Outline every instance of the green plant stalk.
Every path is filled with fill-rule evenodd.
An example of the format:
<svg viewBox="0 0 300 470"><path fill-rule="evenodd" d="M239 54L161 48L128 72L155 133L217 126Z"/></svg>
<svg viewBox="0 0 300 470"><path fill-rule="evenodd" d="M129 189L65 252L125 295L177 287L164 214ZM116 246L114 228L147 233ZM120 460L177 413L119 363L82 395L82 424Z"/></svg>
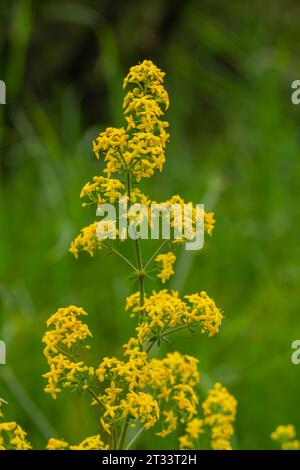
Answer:
<svg viewBox="0 0 300 470"><path fill-rule="evenodd" d="M137 263L137 269L136 271L139 284L140 302L140 307L144 306L144 281L145 275L143 265L141 247L140 239L135 239L135 247ZM125 419L122 426L120 437L118 443L118 449L122 450L125 440L128 428L129 422ZM131 193L131 181L130 174L131 173L127 172L126 179L128 199L130 205ZM141 317L139 317L139 322L140 324Z"/></svg>
<svg viewBox="0 0 300 470"><path fill-rule="evenodd" d="M103 405L94 391L89 387L88 386L87 390L90 394L101 407L104 411L105 409Z"/></svg>
<svg viewBox="0 0 300 470"><path fill-rule="evenodd" d="M140 300L140 307L143 307L144 303L144 280L145 276L142 259L140 239L136 239L138 240L135 240L135 246L136 252L137 266L138 270L137 271L137 275L139 284ZM139 317L139 321L140 323L140 319Z"/></svg>
<svg viewBox="0 0 300 470"><path fill-rule="evenodd" d="M111 245L107 244L104 244L105 247L113 253L114 253L120 257L123 260L135 271L136 271L136 266L129 260L121 253L115 248Z"/></svg>
<svg viewBox="0 0 300 470"><path fill-rule="evenodd" d="M150 266L152 262L159 253L163 248L170 240L164 240L154 253L150 258L146 264L144 268L146 270L148 266Z"/></svg>
<svg viewBox="0 0 300 470"><path fill-rule="evenodd" d="M182 330L190 327L199 325L199 322L195 322L188 325L183 325L179 327L168 330L164 333L164 331L168 325L164 328L160 334L159 338L158 336L154 341L152 341L146 350L147 355L148 354L152 348L157 342L159 339Z"/></svg>
<svg viewBox="0 0 300 470"><path fill-rule="evenodd" d="M126 447L125 451L126 450L132 449L131 448L135 442L140 436L144 431L144 430L143 426L133 437Z"/></svg>
<svg viewBox="0 0 300 470"><path fill-rule="evenodd" d="M135 246L137 265L137 276L139 284L140 300L140 306L141 308L144 304L144 283L145 273L144 271L142 258L141 247L140 239L136 239L135 242ZM130 205L131 195L131 177L129 172L127 172L126 179L127 190L128 198L129 205ZM139 317L139 321L140 323L140 319Z"/></svg>
<svg viewBox="0 0 300 470"><path fill-rule="evenodd" d="M113 450L117 450L117 438L116 431L113 427L112 432L112 446Z"/></svg>
<svg viewBox="0 0 300 470"><path fill-rule="evenodd" d="M128 422L125 417L123 422L119 438L117 446L117 449L122 450L124 446L124 443L128 427Z"/></svg>

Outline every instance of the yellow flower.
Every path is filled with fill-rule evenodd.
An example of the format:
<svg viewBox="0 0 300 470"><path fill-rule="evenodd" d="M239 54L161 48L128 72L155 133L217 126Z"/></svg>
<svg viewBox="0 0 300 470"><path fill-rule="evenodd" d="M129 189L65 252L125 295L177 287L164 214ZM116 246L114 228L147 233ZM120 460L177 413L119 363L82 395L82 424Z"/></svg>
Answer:
<svg viewBox="0 0 300 470"><path fill-rule="evenodd" d="M298 440L290 440L292 441L287 441L283 443L282 444L282 450L300 450L300 441Z"/></svg>
<svg viewBox="0 0 300 470"><path fill-rule="evenodd" d="M76 445L72 445L70 446L70 450L107 450L109 445L105 445L101 439L100 435L98 434L84 439L80 444Z"/></svg>
<svg viewBox="0 0 300 470"><path fill-rule="evenodd" d="M179 409L186 414L189 420L196 414L196 407L198 403L198 398L192 386L185 384L179 384L174 387L175 392L173 399L176 402Z"/></svg>
<svg viewBox="0 0 300 470"><path fill-rule="evenodd" d="M131 416L135 419L139 419L142 424L146 430L152 427L156 422L159 418L159 409L157 401L148 393L142 392L129 392L126 397L126 398L121 401L120 406L122 413L122 417L125 418L128 416Z"/></svg>
<svg viewBox="0 0 300 470"><path fill-rule="evenodd" d="M176 257L172 252L168 252L168 253L159 255L154 259L159 263L161 263L162 267L161 271L157 274L157 277L161 279L163 284L174 274L173 265L176 261Z"/></svg>
<svg viewBox="0 0 300 470"><path fill-rule="evenodd" d="M209 336L211 337L218 333L222 322L223 316L213 300L203 291L199 294L187 295L183 298L188 300L188 303L181 299L177 290L170 293L165 289L158 292L153 291L151 296L144 295L144 305L140 307L139 298L139 293L133 294L127 298L126 305L126 310L130 310L132 317L138 316L140 312L143 312L143 320L137 328L138 338L141 344L145 342L151 336L157 334L157 329L163 331L165 335L168 333L167 327L197 325L201 326L202 333L208 332Z"/></svg>
<svg viewBox="0 0 300 470"><path fill-rule="evenodd" d="M69 251L73 254L76 260L80 251L84 251L88 252L90 256L94 256L94 252L102 249L103 242L97 234L97 228L98 222L94 222L94 223L88 226L83 228L80 233L71 244Z"/></svg>
<svg viewBox="0 0 300 470"><path fill-rule="evenodd" d="M195 236L203 235L205 232L211 236L215 223L214 212L206 212L201 208L195 205L191 202L186 202L180 195L176 194L167 200L159 203L153 202L160 211L166 211L167 216L170 217L170 225L173 229L173 233L171 233L171 238L173 243L178 244L184 243L187 240L192 240ZM154 224L155 218L151 218L151 227Z"/></svg>
<svg viewBox="0 0 300 470"><path fill-rule="evenodd" d="M60 440L53 438L49 439L48 443L46 447L47 450L107 450L109 445L105 445L101 439L99 433L98 435L92 436L85 439L78 445L71 445L64 440Z"/></svg>
<svg viewBox="0 0 300 470"><path fill-rule="evenodd" d="M193 444L188 435L184 435L180 437L179 438L179 446L180 450L191 449L193 448Z"/></svg>
<svg viewBox="0 0 300 470"><path fill-rule="evenodd" d="M111 430L109 425L101 416L100 421L100 422L102 426L104 431L110 435L111 435Z"/></svg>
<svg viewBox="0 0 300 470"><path fill-rule="evenodd" d="M212 232L214 228L215 222L214 213L212 212L205 212L204 215L204 227L208 235L212 235Z"/></svg>
<svg viewBox="0 0 300 470"><path fill-rule="evenodd" d="M118 172L122 167L122 162L118 155L124 151L127 145L128 135L124 129L125 128L116 128L110 127L100 134L93 143L93 151L98 159L100 158L100 153L103 155L104 159L109 165L106 172L110 178L112 173Z"/></svg>
<svg viewBox="0 0 300 470"><path fill-rule="evenodd" d="M199 436L202 432L203 434L203 420L201 419L195 418L193 419L187 423L186 429L186 433L190 436L190 438L194 440L198 439Z"/></svg>
<svg viewBox="0 0 300 470"><path fill-rule="evenodd" d="M10 449L19 451L22 450L30 450L31 446L27 439L27 433L15 422L0 422L0 450L8 450Z"/></svg>
<svg viewBox="0 0 300 470"><path fill-rule="evenodd" d="M125 118L128 124L127 128L127 132L128 131L135 128L136 126L134 119L132 115L128 115L130 116L126 116Z"/></svg>
<svg viewBox="0 0 300 470"><path fill-rule="evenodd" d="M295 438L296 434L295 428L293 425L289 424L290 425L279 425L271 434L271 436L272 440L277 441L281 441L292 440Z"/></svg>
<svg viewBox="0 0 300 470"><path fill-rule="evenodd" d="M199 294L187 295L184 297L192 306L190 313L190 321L194 322L200 321L202 325L202 332L208 332L210 337L218 333L222 322L223 317L222 313L216 306L214 301L208 295L204 290Z"/></svg>
<svg viewBox="0 0 300 470"><path fill-rule="evenodd" d="M66 441L53 438L50 438L46 447L46 450L65 450L69 448L69 443L66 442Z"/></svg>
<svg viewBox="0 0 300 470"><path fill-rule="evenodd" d="M87 378L92 373L91 368L85 366L83 362L75 360L74 347L82 346L84 341L92 335L87 325L79 318L88 314L81 308L72 305L68 307L58 309L47 321L48 330L43 337L43 343L45 344L44 353L50 369L43 377L47 379L48 383L44 391L51 394L54 400L62 389L61 387L67 388L73 385L85 387Z"/></svg>
<svg viewBox="0 0 300 470"><path fill-rule="evenodd" d="M300 442L296 438L295 440L296 434L295 428L293 425L289 424L290 425L279 425L271 434L271 439L275 441L279 442L280 445L282 450L300 450Z"/></svg>
<svg viewBox="0 0 300 470"><path fill-rule="evenodd" d="M120 197L125 190L125 187L123 183L117 179L108 178L103 176L94 176L92 183L88 182L82 189L80 194L80 198L87 197L90 199L91 203L98 205L102 203L108 202L112 204Z"/></svg>
<svg viewBox="0 0 300 470"><path fill-rule="evenodd" d="M216 383L213 389L210 390L207 399L202 403L202 407L204 415L204 425L210 427L211 431L211 446L213 450L231 450L231 445L230 440L234 432L233 425L235 419L237 407L237 401L228 391L228 390L219 383Z"/></svg>
<svg viewBox="0 0 300 470"><path fill-rule="evenodd" d="M163 73L150 61L144 61L143 63L131 68L124 82L124 87L130 84L136 86L128 92L124 99L123 105L125 118L127 122L127 129L110 127L100 134L93 143L93 151L98 159L102 157L106 165L104 172L109 178L114 174L124 174L130 172L138 182L144 177L149 177L153 175L155 170L162 171L165 160L164 148L170 135L165 131L169 124L161 119L163 114L162 105L167 108L169 103L168 95L163 86ZM84 188L84 191L93 192L95 188L93 184Z"/></svg>
<svg viewBox="0 0 300 470"><path fill-rule="evenodd" d="M156 435L157 435L164 438L165 437L174 431L177 427L177 418L174 411L172 410L165 410L167 411L163 411L163 416L165 417L164 422L166 425L167 423L167 427L165 428L160 432L156 433Z"/></svg>

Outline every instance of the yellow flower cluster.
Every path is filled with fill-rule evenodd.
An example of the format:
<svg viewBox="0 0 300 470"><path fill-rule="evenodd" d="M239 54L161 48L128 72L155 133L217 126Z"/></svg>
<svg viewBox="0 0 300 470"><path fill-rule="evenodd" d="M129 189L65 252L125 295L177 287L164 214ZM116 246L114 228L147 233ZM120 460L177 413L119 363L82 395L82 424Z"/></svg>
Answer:
<svg viewBox="0 0 300 470"><path fill-rule="evenodd" d="M27 433L14 421L10 422L6 422L2 421L4 417L2 412L0 408L0 451L5 450L30 450L31 446L27 439ZM0 398L0 406L3 404Z"/></svg>
<svg viewBox="0 0 300 470"><path fill-rule="evenodd" d="M80 198L86 197L90 199L90 204L84 203L84 206L94 205L98 205L108 202L112 204L121 196L125 189L125 187L123 183L117 179L113 179L102 176L94 176L92 184L89 182L85 184L80 193Z"/></svg>
<svg viewBox="0 0 300 470"><path fill-rule="evenodd" d="M124 80L123 86L124 88L129 84L136 84L140 89L140 86L144 87L152 96L154 96L156 101L160 103L165 105L166 109L169 107L169 99L168 95L166 91L162 85L165 74L159 68L154 65L152 61L148 60L144 60L143 62L137 65L131 67L127 75Z"/></svg>
<svg viewBox="0 0 300 470"><path fill-rule="evenodd" d="M156 433L156 435L161 437L164 438L176 430L178 423L178 419L176 413L172 410L164 410L162 414L164 418L163 422L164 424L164 429L161 431Z"/></svg>
<svg viewBox="0 0 300 470"><path fill-rule="evenodd" d="M126 303L126 311L131 311L131 316L143 315L142 323L136 328L141 345L152 335L159 333L164 337L169 334L167 328L182 326L200 325L202 333L208 332L210 337L219 332L223 317L222 313L215 304L215 302L203 291L197 294L183 296L187 301L181 299L177 291L169 292L165 289L158 292L153 291L152 296L145 295L144 304L140 307L139 300L139 293L137 292L128 297Z"/></svg>
<svg viewBox="0 0 300 470"><path fill-rule="evenodd" d="M50 438L48 441L46 448L46 450L67 450L69 447L69 443L63 440L61 440L54 438Z"/></svg>
<svg viewBox="0 0 300 470"><path fill-rule="evenodd" d="M157 277L161 280L163 284L168 280L169 280L172 275L175 274L173 267L174 264L176 260L176 256L171 252L169 252L165 254L159 254L155 259L156 262L161 263L161 270L157 275Z"/></svg>
<svg viewBox="0 0 300 470"><path fill-rule="evenodd" d="M179 438L179 448L182 449L191 449L196 448L197 444L197 441L199 437L204 431L204 424L203 419L195 418L192 419L192 420L187 423L185 430L186 434L185 434Z"/></svg>
<svg viewBox="0 0 300 470"><path fill-rule="evenodd" d="M202 403L202 407L204 416L204 425L209 427L211 430L211 446L213 450L231 450L232 448L230 440L234 433L233 424L236 415L237 405L237 401L228 391L228 390L219 383L216 383L213 389L209 391L207 399Z"/></svg>
<svg viewBox="0 0 300 470"><path fill-rule="evenodd" d="M214 213L212 212L204 212L204 229L207 233L207 234L211 236L214 228L215 222Z"/></svg>
<svg viewBox="0 0 300 470"><path fill-rule="evenodd" d="M205 211L191 202L186 202L180 195L176 194L167 200L162 202L158 202L150 199L150 198L144 194L142 203L148 206L148 212L143 216L146 217L150 227L152 228L155 222L158 222L158 218L162 219L167 217L170 221L170 225L171 229L170 238L174 243L182 243L188 239L192 239L196 236L200 234L206 233L211 236L214 228L215 222L214 213Z"/></svg>
<svg viewBox="0 0 300 470"><path fill-rule="evenodd" d="M152 392L157 398L160 404L160 408L165 411L164 416L165 417L162 421L162 431L156 434L164 437L175 429L175 422L184 422L190 419L197 414L198 394L195 387L199 384L198 362L196 358L187 355L183 355L178 352L168 353L164 359L153 359L149 361L148 372L149 376L148 381L153 392Z"/></svg>
<svg viewBox="0 0 300 470"><path fill-rule="evenodd" d="M289 424L290 425L279 425L271 434L271 439L278 442L280 445L282 450L300 450L300 442L296 437L296 433L295 428L293 425Z"/></svg>
<svg viewBox="0 0 300 470"><path fill-rule="evenodd" d="M125 96L123 104L125 118L127 122L127 129L110 127L100 134L93 143L93 150L97 158L103 157L106 167L104 171L109 178L114 174L132 174L138 183L144 177L151 177L157 168L161 172L165 161L165 145L170 135L165 131L169 124L161 119L164 113L162 107L167 108L169 103L167 93L163 86L163 80L164 74L150 61L145 60L140 64L132 68L124 81L124 88L130 84L134 86Z"/></svg>
<svg viewBox="0 0 300 470"><path fill-rule="evenodd" d="M176 194L167 200L159 203L152 201L160 208L161 212L165 210L169 211L169 208L173 206L181 209L181 212L174 210L171 211L170 216L170 224L174 231L174 235L176 229L182 227L184 231L182 238L173 239L175 243L181 243L187 239L191 239L194 236L205 232L209 235L212 235L215 223L214 213L205 211L200 207L195 205L191 202L186 202L180 195ZM150 221L153 225L153 220ZM184 221L183 218L183 213L184 215Z"/></svg>
<svg viewBox="0 0 300 470"><path fill-rule="evenodd" d="M99 434L87 438L83 440L80 444L76 445L71 445L66 441L53 438L49 439L48 443L46 447L47 450L107 450L109 445L105 445L101 439Z"/></svg>
<svg viewBox="0 0 300 470"><path fill-rule="evenodd" d="M79 251L84 251L89 252L90 256L94 256L94 252L102 249L103 244L103 240L97 235L97 228L98 222L97 222L83 228L80 233L71 244L69 251L73 254L75 258L78 258Z"/></svg>
<svg viewBox="0 0 300 470"><path fill-rule="evenodd" d="M218 333L222 322L223 316L220 310L216 306L214 301L208 295L204 290L199 293L184 296L192 306L189 309L189 321L197 322L201 322L202 328L202 332L208 332L210 337L211 337Z"/></svg>
<svg viewBox="0 0 300 470"><path fill-rule="evenodd" d="M115 422L116 424L122 419L127 419L132 418L136 420L139 419L146 430L154 425L159 418L159 411L158 404L151 394L144 392L147 382L147 374L146 370L147 354L139 350L133 337L124 347L124 355L128 356L127 360L120 360L116 358L104 358L102 362L96 370L95 374L100 382L104 382L108 383L108 387L106 387L103 394L98 397L99 402L101 402L104 412L103 416L100 421L104 430L110 435Z"/></svg>
<svg viewBox="0 0 300 470"><path fill-rule="evenodd" d="M204 211L198 207L194 207L191 202L187 203L178 195L173 196L169 200L162 202L153 201L138 188L133 188L130 194L130 204L141 204L146 207L138 210L136 215L128 216L129 223L134 219L137 227L146 222L151 230L156 222L160 227L160 220L165 217L170 218L170 241L176 244L184 243L188 239L192 239L196 236L205 232L211 236L215 224L214 213ZM71 244L69 251L77 258L80 251L87 251L92 257L96 251L103 249L103 241L107 238L115 239L118 233L116 225L116 220L108 220L105 224L96 222L82 229L80 233ZM108 202L115 203L118 197L122 197L124 203L129 201L128 193L123 183L116 179L112 179L101 176L95 176L92 183L87 183L83 188L81 192L81 197L88 197L90 202L82 205L89 207ZM176 204L182 209L180 213L169 208ZM167 280L168 270L165 270L161 278ZM190 206L190 214L187 213L187 206ZM180 237L177 229L181 228L181 232ZM120 239L123 239L121 232Z"/></svg>
<svg viewBox="0 0 300 470"><path fill-rule="evenodd" d="M129 416L136 420L139 419L142 424L143 424L145 429L151 428L156 422L159 418L159 409L157 401L149 393L141 392L132 392L127 393L126 398L121 401L122 417L126 418Z"/></svg>
<svg viewBox="0 0 300 470"><path fill-rule="evenodd" d="M27 433L23 431L23 429L15 422L2 422L0 425L0 450L10 450L8 449L17 450L30 450L31 446L27 439Z"/></svg>
<svg viewBox="0 0 300 470"><path fill-rule="evenodd" d="M178 417L182 420L191 419L196 413L198 399L195 387L199 381L199 373L197 367L197 360L190 356L182 356L179 352L169 353L165 359L150 358L146 352L140 350L137 338L131 338L128 343L124 345L124 360L113 358L105 358L96 370L95 374L100 382L108 383L104 393L98 396L98 400L102 405L104 412L101 422L103 429L110 435L113 428L122 418L127 420L131 418L140 421L146 430L154 426L161 416L163 430L157 434L164 437L176 428Z"/></svg>
<svg viewBox="0 0 300 470"><path fill-rule="evenodd" d="M59 308L57 312L50 317L47 322L48 329L43 338L43 343L45 344L44 353L50 368L49 372L42 376L49 381L44 391L51 394L54 399L56 398L58 393L62 391L62 387L67 388L72 386L77 387L86 388L86 384L87 376L93 375L93 369L88 367L81 361L76 360L77 351L80 347L84 347L83 343L87 338L92 336L86 324L82 322L80 317L88 315L83 309L75 306L70 306L65 308Z"/></svg>
<svg viewBox="0 0 300 470"><path fill-rule="evenodd" d="M79 444L70 446L70 450L107 450L109 445L105 445L101 439L100 435L98 434L93 436L92 436L85 439Z"/></svg>

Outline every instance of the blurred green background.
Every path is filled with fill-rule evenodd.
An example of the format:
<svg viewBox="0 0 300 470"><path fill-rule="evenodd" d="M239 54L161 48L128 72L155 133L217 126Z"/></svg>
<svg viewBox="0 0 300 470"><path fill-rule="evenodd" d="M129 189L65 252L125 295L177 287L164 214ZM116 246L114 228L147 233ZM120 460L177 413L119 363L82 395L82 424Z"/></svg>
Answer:
<svg viewBox="0 0 300 470"><path fill-rule="evenodd" d="M43 393L44 381L41 376L47 368L42 352L41 338L45 329L45 320L60 306L71 304L83 306L90 314L88 322L94 334L90 359L96 365L104 355L118 354L121 346L133 332L134 323L124 312L124 297L134 289L127 278L127 269L118 260L101 253L93 259L83 255L77 262L68 252L69 244L80 228L94 220L94 213L81 208L79 193L83 184L99 171L99 164L91 154L91 141L104 127L121 124L122 79L130 66L145 58L151 59L167 73L166 84L171 100L168 116L172 138L168 146L166 170L145 183L145 190L158 200L179 192L184 198L204 203L216 213L217 223L213 237L206 240L205 249L199 252L178 251L177 274L171 285L184 293L205 289L224 310L226 317L220 335L210 339L205 336L178 334L170 347L199 357L204 387L208 387L215 380L221 380L239 400L235 447L245 449L275 448L268 436L277 424L294 423L300 432L300 410L298 406L300 368L291 364L291 342L300 337L299 304L300 290L299 195L299 138L300 108L291 104L291 81L300 78L300 4L295 0L280 0L272 2L232 0L228 3L214 0L66 1L0 0L0 76L7 84L7 104L0 107L0 337L7 342L7 366L1 366L0 395L8 401L6 416L21 422L35 447L42 449L49 434L75 442L98 431L98 415L85 396L63 394L55 401ZM139 444L141 448L175 447L175 437L163 442L147 432ZM153 247L145 242L147 256Z"/></svg>

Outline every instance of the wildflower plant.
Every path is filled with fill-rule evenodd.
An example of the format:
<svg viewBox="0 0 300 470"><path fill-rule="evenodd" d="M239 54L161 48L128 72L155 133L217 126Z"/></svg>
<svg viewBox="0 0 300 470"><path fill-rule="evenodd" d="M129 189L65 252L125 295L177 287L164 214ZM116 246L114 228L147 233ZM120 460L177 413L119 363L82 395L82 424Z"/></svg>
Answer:
<svg viewBox="0 0 300 470"><path fill-rule="evenodd" d="M50 439L46 448L50 450L74 449L79 450L129 449L133 447L142 433L149 430L163 439L176 431L179 449L192 449L203 448L208 438L211 449L230 449L237 404L236 400L219 382L204 396L201 385L198 360L194 357L174 351L161 358L153 356L154 346L169 341L170 336L180 331L198 331L211 337L219 333L224 314L204 290L182 296L176 291L171 291L164 286L175 272L176 257L174 253L177 246L185 242L185 235L180 239L170 234L170 238L161 242L151 257L146 262L143 255L141 239L137 236L134 240L135 260L128 259L122 252L122 245L126 240L126 235L115 226L114 220L106 220L104 225L96 221L83 228L71 244L70 251L76 258L84 251L93 257L98 251L105 250L118 256L131 269L130 273L137 282L138 290L128 295L123 309L135 321L134 333L124 345L118 357L104 357L98 365L94 366L84 363L82 353L92 335L86 323L87 314L81 307L71 306L60 308L47 320L47 330L43 338L44 354L48 364L48 370L43 377L48 381L44 391L56 399L63 391L80 390L89 394L93 405L97 406L99 417L99 434L87 438L78 445L71 445L63 439ZM165 162L165 148L169 139L168 122L164 120L164 115L169 106L169 98L164 86L164 73L148 59L131 68L124 81L124 87L127 91L123 103L125 123L121 128L109 127L93 141L93 152L102 165L100 173L84 186L80 194L84 207L96 209L107 203L115 205L121 197L129 207L137 203L143 204L147 210L154 201L140 189L143 180L163 170ZM205 232L211 236L215 223L214 214L193 208L190 214L192 227L196 226L197 218L203 216ZM150 227L154 224L153 215L132 213L126 221L127 225L133 220L137 228L146 220ZM146 281L153 268L164 288L151 292L147 290ZM1 423L0 433L10 433L9 439L14 439L11 433L17 433L26 447L26 435L7 423ZM181 196L176 195L161 203L154 202L161 208L174 203L184 206L185 202ZM175 230L182 221L174 214L170 214L171 227ZM112 230L115 236L106 237Z"/></svg>

